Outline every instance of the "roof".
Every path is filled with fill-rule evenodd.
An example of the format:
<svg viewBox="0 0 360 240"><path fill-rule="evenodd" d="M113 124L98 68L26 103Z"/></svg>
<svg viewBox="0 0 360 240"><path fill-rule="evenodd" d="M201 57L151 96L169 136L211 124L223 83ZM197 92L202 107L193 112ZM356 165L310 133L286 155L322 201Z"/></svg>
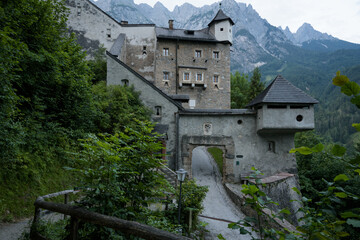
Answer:
<svg viewBox="0 0 360 240"><path fill-rule="evenodd" d="M172 30L168 28L156 27L155 29L157 38L169 39L182 40L197 41L201 41L218 43L221 41L215 40L217 39L206 30L208 29L198 30L194 30L176 29L172 29Z"/></svg>
<svg viewBox="0 0 360 240"><path fill-rule="evenodd" d="M305 104L315 104L319 102L317 100L309 96L304 92L290 83L290 82L285 79L279 74L270 84L268 87L249 103L246 107L250 107L262 103L275 103L273 104L282 103Z"/></svg>
<svg viewBox="0 0 360 240"><path fill-rule="evenodd" d="M120 55L122 47L124 46L125 39L126 35L124 33L120 33L118 37L115 41L112 47L111 46L110 52L111 54L116 56Z"/></svg>
<svg viewBox="0 0 360 240"><path fill-rule="evenodd" d="M232 25L234 25L235 24L232 19L225 14L222 10L221 8L217 13L213 20L207 25L209 26L216 22L227 20L229 20Z"/></svg>

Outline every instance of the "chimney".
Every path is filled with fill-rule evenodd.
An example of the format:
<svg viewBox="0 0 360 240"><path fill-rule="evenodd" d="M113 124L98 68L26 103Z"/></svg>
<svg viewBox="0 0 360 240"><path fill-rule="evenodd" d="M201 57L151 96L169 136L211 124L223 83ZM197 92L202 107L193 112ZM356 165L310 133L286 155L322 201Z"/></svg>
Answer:
<svg viewBox="0 0 360 240"><path fill-rule="evenodd" d="M129 24L128 23L128 21L125 21L123 20L119 23L123 25Z"/></svg>
<svg viewBox="0 0 360 240"><path fill-rule="evenodd" d="M174 20L169 20L169 29L172 30L173 30L173 24Z"/></svg>

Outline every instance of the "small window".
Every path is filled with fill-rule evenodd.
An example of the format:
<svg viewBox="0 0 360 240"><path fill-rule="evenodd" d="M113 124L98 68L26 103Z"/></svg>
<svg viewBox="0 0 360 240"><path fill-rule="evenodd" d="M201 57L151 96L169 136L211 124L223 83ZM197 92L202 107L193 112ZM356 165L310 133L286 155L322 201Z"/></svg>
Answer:
<svg viewBox="0 0 360 240"><path fill-rule="evenodd" d="M189 72L185 72L183 75L183 80L185 81L189 81L190 79L190 73Z"/></svg>
<svg viewBox="0 0 360 240"><path fill-rule="evenodd" d="M155 106L155 115L157 116L161 116L162 114L162 107L160 106Z"/></svg>
<svg viewBox="0 0 360 240"><path fill-rule="evenodd" d="M163 72L163 80L169 80L169 72Z"/></svg>
<svg viewBox="0 0 360 240"><path fill-rule="evenodd" d="M201 73L197 73L196 76L196 81L203 81L203 74Z"/></svg>
<svg viewBox="0 0 360 240"><path fill-rule="evenodd" d="M142 53L143 55L147 55L147 50L146 52L147 47L145 46L143 46Z"/></svg>
<svg viewBox="0 0 360 240"><path fill-rule="evenodd" d="M219 59L219 51L213 51L213 58L215 59Z"/></svg>
<svg viewBox="0 0 360 240"><path fill-rule="evenodd" d="M143 51L146 51L146 48L148 47L144 46L143 47Z"/></svg>
<svg viewBox="0 0 360 240"><path fill-rule="evenodd" d="M219 76L218 75L214 75L213 78L213 83L217 84L218 82L219 84Z"/></svg>
<svg viewBox="0 0 360 240"><path fill-rule="evenodd" d="M220 31L224 31L224 28L220 28Z"/></svg>
<svg viewBox="0 0 360 240"><path fill-rule="evenodd" d="M121 82L123 86L129 86L129 80L127 79L122 79Z"/></svg>
<svg viewBox="0 0 360 240"><path fill-rule="evenodd" d="M200 50L195 50L195 57L197 58L201 58L202 56L202 51Z"/></svg>
<svg viewBox="0 0 360 240"><path fill-rule="evenodd" d="M81 4L79 3L77 3L77 15L80 16L81 14Z"/></svg>
<svg viewBox="0 0 360 240"><path fill-rule="evenodd" d="M111 28L107 29L107 33L106 34L107 38L111 38L111 29L109 29Z"/></svg>
<svg viewBox="0 0 360 240"><path fill-rule="evenodd" d="M169 56L169 48L163 48L163 56Z"/></svg>
<svg viewBox="0 0 360 240"><path fill-rule="evenodd" d="M269 141L268 144L268 151L276 153L275 152L275 142L273 141Z"/></svg>

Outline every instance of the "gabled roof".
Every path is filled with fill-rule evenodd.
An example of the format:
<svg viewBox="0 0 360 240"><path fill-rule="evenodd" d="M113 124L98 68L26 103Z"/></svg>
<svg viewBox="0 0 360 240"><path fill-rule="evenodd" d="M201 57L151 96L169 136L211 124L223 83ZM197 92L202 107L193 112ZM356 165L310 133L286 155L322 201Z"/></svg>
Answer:
<svg viewBox="0 0 360 240"><path fill-rule="evenodd" d="M201 30L193 30L177 29L173 29L158 27L156 27L156 37L161 39L171 39L180 40L201 41L218 43L219 41L205 29Z"/></svg>
<svg viewBox="0 0 360 240"><path fill-rule="evenodd" d="M263 92L262 92L245 107L250 107L258 104L265 103L271 103L276 104L281 103L304 104L315 104L319 102L317 100L309 96L304 92L290 83L290 82L285 79L280 75L278 75Z"/></svg>
<svg viewBox="0 0 360 240"><path fill-rule="evenodd" d="M216 22L227 20L229 20L232 25L234 25L235 24L232 19L225 14L222 10L223 9L220 9L214 18L208 25L209 26Z"/></svg>

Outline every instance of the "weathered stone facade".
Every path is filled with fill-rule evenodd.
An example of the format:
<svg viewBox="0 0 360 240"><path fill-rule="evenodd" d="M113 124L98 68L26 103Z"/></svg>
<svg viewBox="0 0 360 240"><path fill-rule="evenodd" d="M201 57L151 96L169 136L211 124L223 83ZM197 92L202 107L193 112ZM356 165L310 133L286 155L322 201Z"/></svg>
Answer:
<svg viewBox="0 0 360 240"><path fill-rule="evenodd" d="M269 176L281 172L296 173L295 155L288 152L294 145L294 132L312 129L314 125L313 105L315 101L283 79L279 77L249 106L253 109L230 109L230 47L232 39L231 27L233 22L220 10L207 29L195 31L166 28L158 28L153 25L133 25L117 22L88 0L68 0L68 5L71 11L68 24L72 31L80 33L82 40L88 44L101 43L107 50L107 85L133 85L136 91L142 92L140 97L145 105L154 111L152 119L163 133L166 146L168 165L174 170L184 167L191 175L192 151L196 146L217 146L224 150L223 180L227 182L239 182L242 176L247 175L253 166ZM169 95L189 95L190 99L189 103L182 103ZM278 97L282 93L288 93L288 95Z"/></svg>
<svg viewBox="0 0 360 240"><path fill-rule="evenodd" d="M169 94L185 94L190 96L190 103L194 103L194 108L205 109L230 109L230 44L183 41L179 41L164 39L158 39L156 55L156 62L155 85L162 89ZM184 108L190 108L189 104L185 104ZM165 54L167 50L168 55Z"/></svg>

